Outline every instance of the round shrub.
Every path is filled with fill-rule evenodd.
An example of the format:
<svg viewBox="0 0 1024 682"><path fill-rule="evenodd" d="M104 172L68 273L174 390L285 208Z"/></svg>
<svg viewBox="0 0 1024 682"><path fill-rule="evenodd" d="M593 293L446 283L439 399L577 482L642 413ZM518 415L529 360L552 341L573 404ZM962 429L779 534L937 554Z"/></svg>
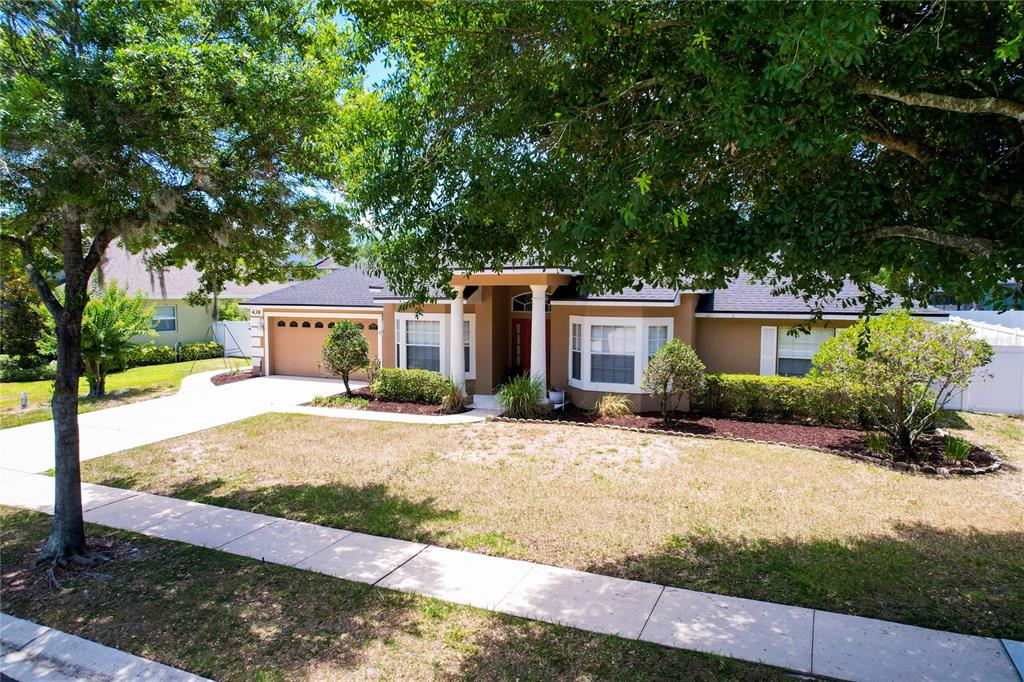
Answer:
<svg viewBox="0 0 1024 682"><path fill-rule="evenodd" d="M440 373L427 370L411 370L391 368L382 368L377 373L376 379L371 386L371 390L378 399L384 401L422 403L440 405L445 396L449 393L449 379Z"/></svg>

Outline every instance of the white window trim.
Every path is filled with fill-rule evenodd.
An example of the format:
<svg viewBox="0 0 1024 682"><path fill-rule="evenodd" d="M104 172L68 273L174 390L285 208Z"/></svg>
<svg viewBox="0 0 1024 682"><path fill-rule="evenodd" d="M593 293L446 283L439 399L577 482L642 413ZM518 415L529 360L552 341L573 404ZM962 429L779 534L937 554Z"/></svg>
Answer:
<svg viewBox="0 0 1024 682"><path fill-rule="evenodd" d="M407 369L406 320L434 321L439 322L441 327L440 340L440 373L451 377L450 356L449 348L451 343L450 314L446 313L423 313L419 315L412 313L395 313L395 342L399 349L398 368ZM465 374L465 380L474 380L476 376L476 322L474 313L464 313L464 320L469 322L470 328L470 362Z"/></svg>
<svg viewBox="0 0 1024 682"><path fill-rule="evenodd" d="M159 320L165 320L172 319L174 323L174 328L169 330L157 330L154 328L157 334L166 334L177 333L177 304L158 304L154 306L154 313L151 319L151 324ZM157 309L162 307L165 308L170 307L173 311L173 317L159 317L156 313Z"/></svg>
<svg viewBox="0 0 1024 682"><path fill-rule="evenodd" d="M776 327L776 335L774 365L774 374L779 374L778 370L779 360L784 359L795 359L804 360L807 358L799 358L787 355L783 355L782 344L778 342L794 327L782 327ZM812 327L811 331L829 332L830 336L834 337L838 331L837 328L832 328Z"/></svg>
<svg viewBox="0 0 1024 682"><path fill-rule="evenodd" d="M569 338L567 359L568 365L568 385L583 390L611 393L621 393L638 394L647 393L640 388L642 377L648 363L647 357L648 331L651 326L668 326L667 340L674 338L674 321L672 317L660 318L569 316ZM589 381L591 366L590 347L591 327L595 325L603 325L632 327L634 335L634 383L629 385L625 384L594 382ZM580 380L573 379L571 374L572 348L571 340L572 324L581 325L583 347Z"/></svg>

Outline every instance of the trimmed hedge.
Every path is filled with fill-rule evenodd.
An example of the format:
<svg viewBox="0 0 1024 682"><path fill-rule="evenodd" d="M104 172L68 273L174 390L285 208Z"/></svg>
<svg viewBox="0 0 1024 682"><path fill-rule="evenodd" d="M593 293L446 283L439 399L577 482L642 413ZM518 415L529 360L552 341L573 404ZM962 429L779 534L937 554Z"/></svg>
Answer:
<svg viewBox="0 0 1024 682"><path fill-rule="evenodd" d="M15 355L0 355L0 382L9 383L49 380L54 380L56 376L56 368L51 364L42 364L34 366L24 367L25 358Z"/></svg>
<svg viewBox="0 0 1024 682"><path fill-rule="evenodd" d="M841 426L863 423L863 418L858 402L858 396L850 396L829 380L815 377L790 377L732 374L712 374L707 376L705 388L691 397L691 408L709 414L725 416L738 416L752 419L809 420L823 424Z"/></svg>
<svg viewBox="0 0 1024 682"><path fill-rule="evenodd" d="M217 358L221 358L224 352L224 348L222 344L215 342L202 342L182 345L179 350L179 361L190 361Z"/></svg>
<svg viewBox="0 0 1024 682"><path fill-rule="evenodd" d="M449 390L449 383L447 378L439 372L424 370L410 370L390 368L383 368L378 371L377 376L370 389L376 398L383 401L424 403L440 405Z"/></svg>
<svg viewBox="0 0 1024 682"><path fill-rule="evenodd" d="M127 367L134 367L173 363L177 360L175 350L173 346L166 346L146 344L139 344L133 351L126 364Z"/></svg>

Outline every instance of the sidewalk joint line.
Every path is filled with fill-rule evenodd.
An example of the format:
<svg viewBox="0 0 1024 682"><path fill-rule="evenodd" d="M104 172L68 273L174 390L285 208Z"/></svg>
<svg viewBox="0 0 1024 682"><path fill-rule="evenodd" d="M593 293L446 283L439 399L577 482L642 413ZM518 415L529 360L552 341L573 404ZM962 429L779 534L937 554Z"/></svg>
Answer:
<svg viewBox="0 0 1024 682"><path fill-rule="evenodd" d="M432 545L424 544L424 546L412 556L407 559L372 584L374 586L378 586L381 581L382 581L411 561Z"/></svg>
<svg viewBox="0 0 1024 682"><path fill-rule="evenodd" d="M656 600L646 618L643 626L637 637L638 641L642 639L642 635L659 603L662 596L667 588L667 587L663 585Z"/></svg>
<svg viewBox="0 0 1024 682"><path fill-rule="evenodd" d="M309 559L329 549L342 542L354 532L346 529L333 529L346 532L345 535L331 542L327 545L301 558L296 562L289 564L283 564L295 568L300 564Z"/></svg>
<svg viewBox="0 0 1024 682"><path fill-rule="evenodd" d="M217 546L211 548L219 550L227 545L273 525L285 519L272 517L266 517L274 519L269 523L265 524L253 530L231 539ZM211 507L215 507L215 505L207 505ZM237 510L228 510L232 512ZM224 510L228 508L220 508Z"/></svg>
<svg viewBox="0 0 1024 682"><path fill-rule="evenodd" d="M810 663L809 670L810 674L814 675L814 647L816 636L816 619L817 609L812 609L812 616L811 641Z"/></svg>
<svg viewBox="0 0 1024 682"><path fill-rule="evenodd" d="M534 562L526 562L530 564L530 567L510 589L496 602L495 602L493 610L498 611L500 606L504 600L508 598L509 596L525 579L529 575L541 565Z"/></svg>

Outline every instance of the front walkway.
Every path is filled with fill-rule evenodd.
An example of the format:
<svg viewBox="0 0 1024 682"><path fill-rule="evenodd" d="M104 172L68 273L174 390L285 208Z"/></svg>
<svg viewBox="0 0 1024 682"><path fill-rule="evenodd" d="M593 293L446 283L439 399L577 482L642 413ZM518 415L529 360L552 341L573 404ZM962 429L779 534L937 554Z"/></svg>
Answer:
<svg viewBox="0 0 1024 682"><path fill-rule="evenodd" d="M94 484L82 484L86 521L166 539L179 541L346 579L596 632L773 665L806 674L868 682L910 679L1019 682L1020 678L1008 651L1018 656L1024 646L1017 642L951 633L841 614L705 593L385 538ZM53 478L6 470L0 482L0 503L52 513Z"/></svg>
<svg viewBox="0 0 1024 682"><path fill-rule="evenodd" d="M279 409L287 409L309 401L317 396L338 393L342 384L340 380L277 376L261 377L215 387L208 379L219 371L195 374L183 380L180 391L174 395L86 413L78 416L81 440L80 456L83 461L131 448L214 427ZM51 470L54 465L54 442L53 421L48 421L0 430L0 468L35 473Z"/></svg>
<svg viewBox="0 0 1024 682"><path fill-rule="evenodd" d="M47 627L0 613L0 669L7 678L24 682L31 680L45 680L49 682L110 681L145 680L155 682L212 682L205 678Z"/></svg>

